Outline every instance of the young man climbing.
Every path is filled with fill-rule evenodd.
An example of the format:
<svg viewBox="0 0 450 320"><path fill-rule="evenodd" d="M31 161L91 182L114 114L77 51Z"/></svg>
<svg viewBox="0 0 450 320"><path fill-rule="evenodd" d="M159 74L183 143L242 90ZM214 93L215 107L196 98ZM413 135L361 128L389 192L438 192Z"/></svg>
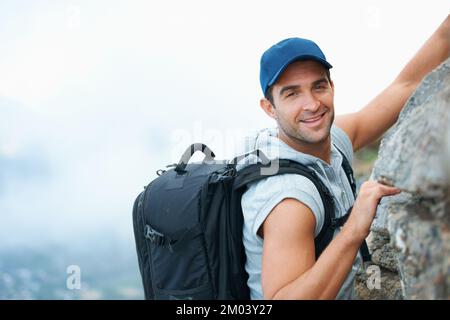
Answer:
<svg viewBox="0 0 450 320"><path fill-rule="evenodd" d="M286 39L269 48L261 57L260 81L264 96L259 105L277 124L277 129L264 129L246 142L250 150L260 149L272 159L279 158L289 159L300 163L313 170L329 191L333 200L335 217L342 217L349 211L350 215L345 224L334 233L334 238L320 255L316 258L314 241L324 224L325 208L320 194L314 183L303 176L294 174L282 174L266 178L251 185L242 197L242 207L244 215L243 239L247 258L246 269L249 275L248 283L252 299L350 299L354 297L355 272L363 263L359 249L367 236L381 197L394 195L400 192L397 188L370 181L363 183L355 200L353 196L351 185L342 167L343 161L352 162L353 152L377 140L394 124L407 99L419 84L424 76L446 59L450 53L450 15L408 63L393 82L367 105L356 113L335 117L334 106L334 85L328 70L332 67L319 47L312 41L299 38ZM361 80L368 77L362 72Z"/></svg>

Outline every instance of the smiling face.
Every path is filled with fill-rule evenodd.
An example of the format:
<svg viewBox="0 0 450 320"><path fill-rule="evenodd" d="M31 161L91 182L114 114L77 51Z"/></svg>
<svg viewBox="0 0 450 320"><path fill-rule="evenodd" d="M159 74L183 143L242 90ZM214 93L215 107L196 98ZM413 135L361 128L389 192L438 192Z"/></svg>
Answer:
<svg viewBox="0 0 450 320"><path fill-rule="evenodd" d="M320 63L310 60L305 61L298 61L289 65L279 78L272 88L273 105L268 99L261 99L261 107L273 118L277 121L280 132L280 138L289 140L290 144L294 143L300 146L319 144L328 140L332 124L334 120L334 88L333 83L328 80L327 71Z"/></svg>

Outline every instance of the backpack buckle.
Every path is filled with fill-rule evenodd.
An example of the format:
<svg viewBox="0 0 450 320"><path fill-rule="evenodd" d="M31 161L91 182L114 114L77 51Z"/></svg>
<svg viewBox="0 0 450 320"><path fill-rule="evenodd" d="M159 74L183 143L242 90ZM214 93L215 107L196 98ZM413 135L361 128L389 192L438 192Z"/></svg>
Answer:
<svg viewBox="0 0 450 320"><path fill-rule="evenodd" d="M332 221L331 226L333 229L337 229L338 227L342 227L343 223L343 220L339 218L333 218Z"/></svg>
<svg viewBox="0 0 450 320"><path fill-rule="evenodd" d="M161 233L158 232L152 228L148 225L146 225L144 236L153 244L158 245L163 245L164 243L165 236Z"/></svg>

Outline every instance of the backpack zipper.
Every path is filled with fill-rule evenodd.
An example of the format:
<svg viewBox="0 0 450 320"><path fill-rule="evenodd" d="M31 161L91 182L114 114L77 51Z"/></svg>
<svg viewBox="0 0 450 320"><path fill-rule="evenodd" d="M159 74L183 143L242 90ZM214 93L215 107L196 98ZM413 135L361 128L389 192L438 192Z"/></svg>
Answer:
<svg viewBox="0 0 450 320"><path fill-rule="evenodd" d="M152 256L151 249L149 246L148 240L145 236L146 229L146 225L144 217L144 206L146 198L148 188L145 188L142 201L137 205L141 207L139 209L140 212L143 225L145 242L148 254L150 259L149 263L150 267L150 279L153 292L153 298L156 299L156 293L157 295L155 283L153 277L154 277L153 268L153 260Z"/></svg>

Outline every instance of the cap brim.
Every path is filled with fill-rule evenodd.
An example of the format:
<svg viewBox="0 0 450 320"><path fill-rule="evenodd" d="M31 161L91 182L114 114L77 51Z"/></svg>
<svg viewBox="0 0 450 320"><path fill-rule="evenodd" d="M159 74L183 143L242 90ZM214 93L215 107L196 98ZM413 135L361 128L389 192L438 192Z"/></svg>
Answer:
<svg viewBox="0 0 450 320"><path fill-rule="evenodd" d="M273 77L269 82L266 89L267 92L268 87L272 86L278 79L284 70L292 63L296 61L309 60L313 60L318 62L322 64L325 68L329 69L333 66L325 60L317 57L316 56L306 55L301 55L295 57L290 60L287 61Z"/></svg>

